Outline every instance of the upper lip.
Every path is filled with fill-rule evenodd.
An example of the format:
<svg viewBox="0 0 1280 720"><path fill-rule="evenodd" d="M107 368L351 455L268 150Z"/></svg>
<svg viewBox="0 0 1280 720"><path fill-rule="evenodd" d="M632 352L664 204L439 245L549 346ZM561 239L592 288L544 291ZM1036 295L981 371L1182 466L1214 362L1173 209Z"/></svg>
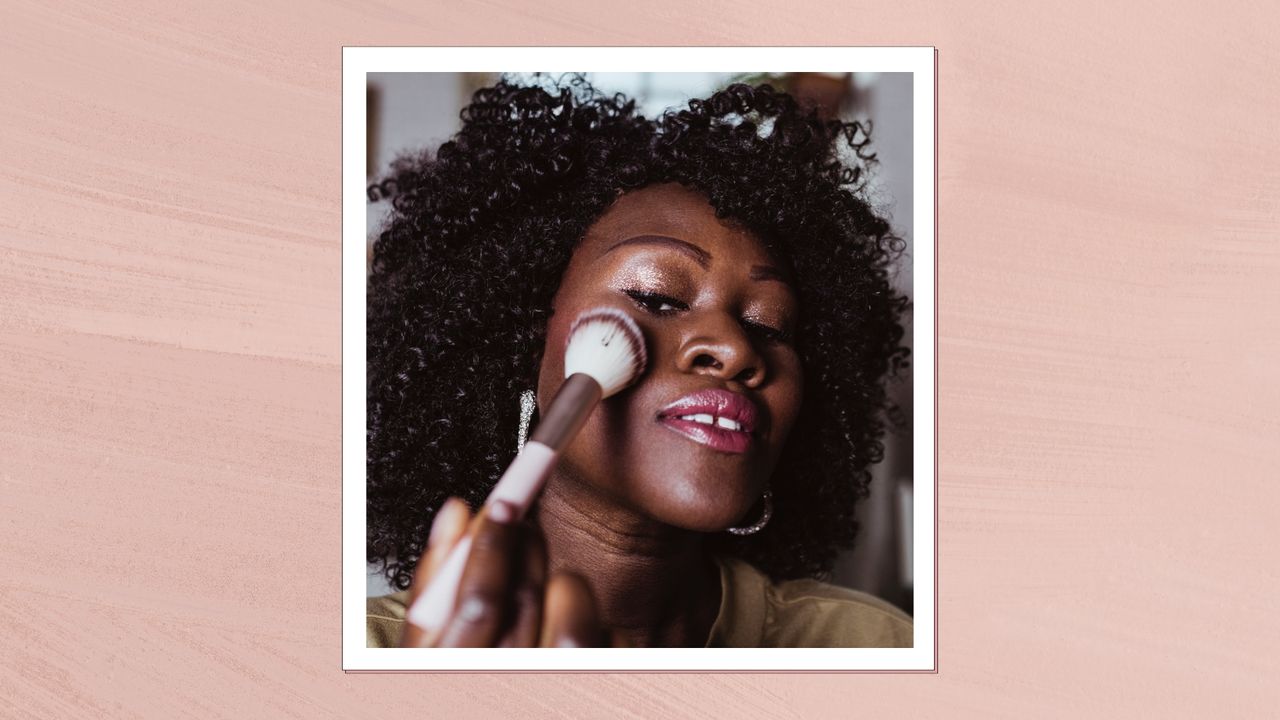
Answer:
<svg viewBox="0 0 1280 720"><path fill-rule="evenodd" d="M697 414L710 414L717 418L725 418L737 422L745 433L755 433L758 413L757 405L741 394L721 389L708 389L691 393L676 400L661 410L658 417L667 417Z"/></svg>

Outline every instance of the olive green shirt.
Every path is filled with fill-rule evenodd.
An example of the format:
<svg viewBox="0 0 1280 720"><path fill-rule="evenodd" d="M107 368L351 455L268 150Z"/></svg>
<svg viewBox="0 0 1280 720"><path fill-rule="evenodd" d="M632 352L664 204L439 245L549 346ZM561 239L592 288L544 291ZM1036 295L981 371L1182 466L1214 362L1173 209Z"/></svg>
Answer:
<svg viewBox="0 0 1280 720"><path fill-rule="evenodd" d="M722 592L720 610L706 643L706 647L912 647L913 627L911 618L891 604L865 593L812 580L792 580L774 584L761 572L746 562L733 558L717 558L721 573ZM397 647L405 617L408 591L367 599L367 647Z"/></svg>

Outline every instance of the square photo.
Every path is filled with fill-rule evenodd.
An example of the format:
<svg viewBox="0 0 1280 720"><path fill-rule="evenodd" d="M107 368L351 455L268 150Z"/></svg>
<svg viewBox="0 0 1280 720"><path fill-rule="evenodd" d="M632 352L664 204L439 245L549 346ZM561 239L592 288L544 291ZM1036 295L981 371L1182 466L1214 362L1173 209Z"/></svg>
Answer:
<svg viewBox="0 0 1280 720"><path fill-rule="evenodd" d="M929 48L346 48L344 52L343 423L343 666L349 670L930 670L935 668L934 55Z"/></svg>

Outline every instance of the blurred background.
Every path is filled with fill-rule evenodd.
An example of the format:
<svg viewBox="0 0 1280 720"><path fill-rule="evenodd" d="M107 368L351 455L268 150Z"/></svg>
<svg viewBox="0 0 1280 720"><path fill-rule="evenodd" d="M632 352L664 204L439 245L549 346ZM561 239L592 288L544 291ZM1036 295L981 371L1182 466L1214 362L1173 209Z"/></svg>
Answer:
<svg viewBox="0 0 1280 720"><path fill-rule="evenodd" d="M607 93L622 92L635 99L645 115L652 117L671 107L681 107L691 98L703 97L732 82L769 82L829 116L872 121L871 148L880 162L872 170L867 192L870 203L891 220L896 233L907 241L907 248L893 281L900 291L913 297L912 274L913 238L912 75L908 73L790 73L768 74L698 73L584 73L598 89ZM829 581L877 595L911 613L913 609L912 536L912 386L910 369L889 386L890 397L900 409L897 426L885 437L886 458L874 468L871 494L858 511L861 527L855 548L840 555ZM369 73L367 77L367 175L370 182L378 178L398 155L440 145L460 128L459 113L475 90L497 81L498 75L486 73ZM370 247L389 209L389 202L368 204L367 227ZM367 585L368 596L392 592L381 575L370 573ZM905 344L911 346L911 323L907 318Z"/></svg>

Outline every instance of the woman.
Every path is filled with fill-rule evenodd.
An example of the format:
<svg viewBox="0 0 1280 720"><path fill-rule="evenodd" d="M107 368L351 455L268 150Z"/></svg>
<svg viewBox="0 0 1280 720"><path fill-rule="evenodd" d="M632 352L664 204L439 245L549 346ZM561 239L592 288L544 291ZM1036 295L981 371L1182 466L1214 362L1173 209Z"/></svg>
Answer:
<svg viewBox="0 0 1280 720"><path fill-rule="evenodd" d="M902 244L859 195L867 139L859 124L821 120L769 86L736 85L655 120L643 119L623 96L602 97L580 79L547 88L501 83L475 93L459 134L436 153L402 161L371 196L393 195L394 213L375 246L368 298L368 555L403 592L369 601L369 645L910 646L910 618L872 597L816 581L855 534L854 509L882 452L884 379L905 361L900 316L908 303L888 285L887 269ZM561 459L529 521L512 524L501 505L471 518L515 453L529 390L544 407L560 387L567 327L580 310L603 305L624 309L640 324L648 345L649 367L634 386L603 403ZM403 620L406 607L429 581L444 554L465 533L474 533L474 548L451 620L430 636Z"/></svg>

